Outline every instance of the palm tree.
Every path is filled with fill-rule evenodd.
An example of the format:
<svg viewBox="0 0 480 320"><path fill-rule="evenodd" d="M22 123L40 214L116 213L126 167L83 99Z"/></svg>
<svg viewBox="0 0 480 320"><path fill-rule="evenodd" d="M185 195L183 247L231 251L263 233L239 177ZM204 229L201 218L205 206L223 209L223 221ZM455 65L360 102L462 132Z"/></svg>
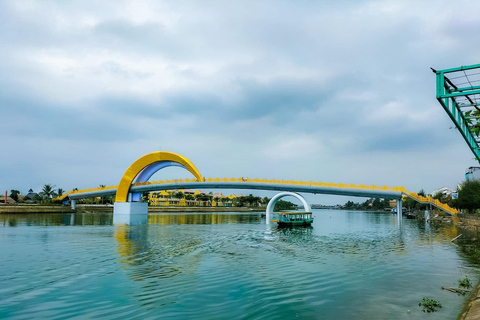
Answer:
<svg viewBox="0 0 480 320"><path fill-rule="evenodd" d="M42 189L42 191L44 195L47 199L51 199L52 197L56 195L54 188L56 186L49 184L45 184Z"/></svg>
<svg viewBox="0 0 480 320"><path fill-rule="evenodd" d="M59 197L63 195L64 191L62 188L58 188L57 193L57 194Z"/></svg>

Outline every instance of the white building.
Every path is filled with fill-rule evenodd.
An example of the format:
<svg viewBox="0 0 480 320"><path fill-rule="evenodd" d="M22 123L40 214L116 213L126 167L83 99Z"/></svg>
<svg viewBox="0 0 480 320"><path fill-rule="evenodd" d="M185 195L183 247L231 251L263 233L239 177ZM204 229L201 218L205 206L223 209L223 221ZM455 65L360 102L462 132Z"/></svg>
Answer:
<svg viewBox="0 0 480 320"><path fill-rule="evenodd" d="M439 195L437 194L442 194L444 196L448 196L454 194L452 193L456 193L456 190L450 189L452 188L446 187L445 186L431 192L431 195L434 196Z"/></svg>
<svg viewBox="0 0 480 320"><path fill-rule="evenodd" d="M466 180L475 180L480 179L480 167L469 167L466 171L465 176Z"/></svg>

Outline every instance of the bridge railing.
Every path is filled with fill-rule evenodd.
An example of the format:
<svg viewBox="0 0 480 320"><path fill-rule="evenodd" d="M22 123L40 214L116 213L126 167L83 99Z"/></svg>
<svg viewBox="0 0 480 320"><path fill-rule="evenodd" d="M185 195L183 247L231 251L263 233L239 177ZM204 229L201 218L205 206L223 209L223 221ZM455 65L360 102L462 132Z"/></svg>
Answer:
<svg viewBox="0 0 480 320"><path fill-rule="evenodd" d="M118 185L113 185L111 186L106 186L102 187L92 188L77 190L72 190L68 191L60 196L57 197L52 200L60 200L60 201L66 198L68 195L73 194L84 193L97 191L106 190L117 189Z"/></svg>
<svg viewBox="0 0 480 320"><path fill-rule="evenodd" d="M457 214L458 210L450 207L446 204L432 198L431 196L423 197L407 190L403 186L397 187L391 187L385 186L348 184L327 182L304 181L298 180L268 179L248 178L244 177L240 178L220 178L204 178L202 182L225 182L248 183L282 184L289 185L296 185L346 189L372 190L379 191L390 191L401 192L411 198L421 203L430 203L438 208L447 212L453 215ZM197 182L198 180L194 178L188 179L158 180L132 184L132 186L159 184L188 183L191 182ZM60 197L58 197L54 200L62 200L70 194L84 193L112 189L116 189L118 185L113 186L109 186L70 191Z"/></svg>
<svg viewBox="0 0 480 320"><path fill-rule="evenodd" d="M294 185L310 186L334 188L368 190L391 191L395 191L399 192L405 190L404 187L394 187L370 185L371 186L362 185L326 182L306 181L275 179L269 179L247 178L243 177L241 178L204 178L203 182L234 182L243 183L241 182L254 183L279 184ZM159 184L194 182L199 181L193 177L192 179L182 179L164 180L150 181L132 184L132 186ZM69 191L61 197L55 198L58 200L65 198L68 194L72 194L92 192L110 189L116 189L118 185L109 186Z"/></svg>
<svg viewBox="0 0 480 320"><path fill-rule="evenodd" d="M453 215L455 215L459 213L458 209L452 208L446 204L443 203L438 200L433 198L430 195L426 197L421 196L415 193L406 190L402 192L404 193L404 194L420 203L425 203L423 204L429 203L440 209Z"/></svg>
<svg viewBox="0 0 480 320"><path fill-rule="evenodd" d="M393 191L401 192L406 189L403 187L394 187L370 185L362 185L326 182L307 181L271 179L231 178L205 178L203 182L236 182L240 183L244 182L251 183L260 183L277 184L296 185L311 186L335 188L357 189L366 190ZM175 183L196 182L198 179L174 179L172 180L164 180L150 181L139 183L133 183L132 186ZM67 192L71 194L76 193L81 193L97 191L109 189L114 189L118 187L117 185L113 186L109 186L93 188L71 191Z"/></svg>

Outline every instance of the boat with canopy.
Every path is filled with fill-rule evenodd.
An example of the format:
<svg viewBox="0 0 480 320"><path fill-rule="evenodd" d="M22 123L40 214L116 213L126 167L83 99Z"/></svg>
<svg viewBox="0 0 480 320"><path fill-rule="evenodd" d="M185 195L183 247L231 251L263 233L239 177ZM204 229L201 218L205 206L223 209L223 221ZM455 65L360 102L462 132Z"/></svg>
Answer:
<svg viewBox="0 0 480 320"><path fill-rule="evenodd" d="M312 216L312 212L279 212L279 220L277 221L271 221L277 223L279 227L300 226L309 226L313 223L314 217Z"/></svg>

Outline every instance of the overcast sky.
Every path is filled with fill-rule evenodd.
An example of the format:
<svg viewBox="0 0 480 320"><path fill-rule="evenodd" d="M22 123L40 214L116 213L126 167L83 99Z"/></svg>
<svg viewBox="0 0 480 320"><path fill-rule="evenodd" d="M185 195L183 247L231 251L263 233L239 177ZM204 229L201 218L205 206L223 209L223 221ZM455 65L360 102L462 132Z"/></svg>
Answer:
<svg viewBox="0 0 480 320"><path fill-rule="evenodd" d="M0 1L0 105L1 117L0 188L39 191L44 184L50 183L67 190L117 184L129 165L144 154L161 149L182 154L191 160L205 177L251 177L397 186L402 185L412 191L424 189L428 192L443 186L454 187L464 179L465 168L476 164L473 155L435 98L435 76L429 68L441 69L480 63L480 20L475 13L480 12L480 1L468 1L132 1L15 1ZM154 179L191 177L188 172L179 168L170 168L155 174Z"/></svg>

